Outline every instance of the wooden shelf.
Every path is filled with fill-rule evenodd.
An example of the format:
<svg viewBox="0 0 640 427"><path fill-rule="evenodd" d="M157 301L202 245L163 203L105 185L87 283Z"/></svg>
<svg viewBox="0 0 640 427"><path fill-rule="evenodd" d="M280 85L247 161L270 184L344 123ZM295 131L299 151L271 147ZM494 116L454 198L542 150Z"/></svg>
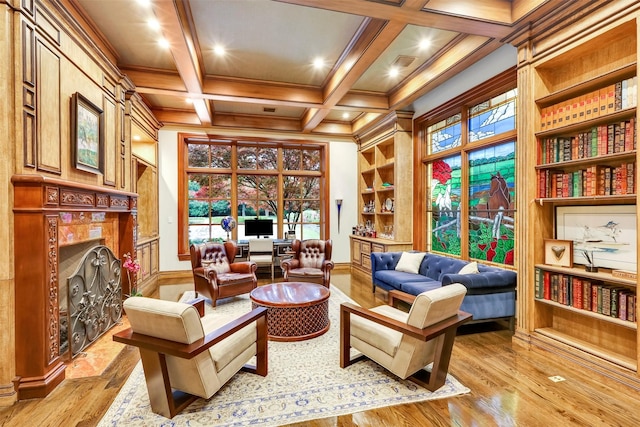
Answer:
<svg viewBox="0 0 640 427"><path fill-rule="evenodd" d="M593 344L573 337L569 335L556 330L552 328L547 327L535 329L536 333L540 334L573 347L614 363L620 366L624 367L633 371L637 370L638 365L636 360L614 352L602 347L593 345Z"/></svg>
<svg viewBox="0 0 640 427"><path fill-rule="evenodd" d="M631 151L619 153L609 154L592 157L577 159L572 159L572 160L536 165L536 169L540 170L584 166L608 162L622 162L626 160L631 161L635 161L636 155L636 150L631 150Z"/></svg>
<svg viewBox="0 0 640 427"><path fill-rule="evenodd" d="M369 223L374 231L379 233L392 227L394 238L400 241L410 241L413 236L412 217L413 205L413 142L411 130L413 115L407 112L392 112L380 125L368 132L359 144L359 188L360 194L358 204L359 215L358 220L359 224ZM385 205L386 199L393 199L394 212L383 212ZM372 201L371 194L374 194L375 212L365 213L365 207L370 206ZM402 215L395 215L395 212L402 212ZM382 184L391 184L383 188Z"/></svg>
<svg viewBox="0 0 640 427"><path fill-rule="evenodd" d="M607 85L636 75L636 61L609 71L603 74L583 81L541 97L536 100L536 104L540 107L544 107L549 106L573 96L588 92Z"/></svg>
<svg viewBox="0 0 640 427"><path fill-rule="evenodd" d="M635 203L636 199L636 194L629 194L627 195L597 196L582 196L558 198L535 198L536 203L542 205L546 203L553 204L567 204L567 200L571 200L571 204L585 204L594 203L601 204L605 202L612 204Z"/></svg>
<svg viewBox="0 0 640 427"><path fill-rule="evenodd" d="M541 299L536 299L536 302L556 307L565 310L571 311L577 313L581 315L590 317L624 327L630 329L637 330L637 324L634 322L624 320L583 309L578 308L562 304L551 300Z"/></svg>
<svg viewBox="0 0 640 427"><path fill-rule="evenodd" d="M542 270L564 274L602 281L613 284L618 284L627 286L636 287L637 281L613 276L610 272L601 271L597 272L588 272L582 268L574 267L573 268L553 266L545 264L537 264L534 266Z"/></svg>

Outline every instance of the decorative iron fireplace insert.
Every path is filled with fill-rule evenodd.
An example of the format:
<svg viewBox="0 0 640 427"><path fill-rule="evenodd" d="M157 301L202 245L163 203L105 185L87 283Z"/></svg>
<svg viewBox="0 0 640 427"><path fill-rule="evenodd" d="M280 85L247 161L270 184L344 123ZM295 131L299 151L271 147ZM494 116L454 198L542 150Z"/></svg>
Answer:
<svg viewBox="0 0 640 427"><path fill-rule="evenodd" d="M92 248L85 254L75 271L67 280L67 292L60 292L67 297L60 298L60 355L69 354L72 359L118 322L122 315L121 262L107 246L100 245Z"/></svg>

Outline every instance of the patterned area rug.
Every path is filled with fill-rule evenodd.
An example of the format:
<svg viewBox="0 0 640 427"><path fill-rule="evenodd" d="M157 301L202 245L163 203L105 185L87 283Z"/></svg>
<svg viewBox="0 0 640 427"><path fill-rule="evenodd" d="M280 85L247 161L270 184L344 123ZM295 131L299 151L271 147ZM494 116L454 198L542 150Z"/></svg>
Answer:
<svg viewBox="0 0 640 427"><path fill-rule="evenodd" d="M331 326L328 332L321 336L310 340L298 342L269 342L269 374L265 377L243 372L237 374L209 400L199 399L171 420L152 413L150 406L141 363L136 367L100 423L99 427L108 426L275 426L353 413L388 406L421 401L445 398L466 393L470 391L449 374L445 385L435 392L431 392L409 381L403 381L369 360L361 361L342 370L339 365L339 304L352 301L336 287L332 287L329 308ZM227 314L247 312L252 308L248 295L220 301L215 311ZM193 292L186 292L182 300L193 298ZM214 310L207 304L208 312Z"/></svg>

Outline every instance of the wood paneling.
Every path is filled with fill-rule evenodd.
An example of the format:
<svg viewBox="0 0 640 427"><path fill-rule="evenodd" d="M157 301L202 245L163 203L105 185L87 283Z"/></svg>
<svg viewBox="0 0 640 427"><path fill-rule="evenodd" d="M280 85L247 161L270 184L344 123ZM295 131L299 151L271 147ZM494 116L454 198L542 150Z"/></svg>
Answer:
<svg viewBox="0 0 640 427"><path fill-rule="evenodd" d="M118 152L120 147L119 141L117 138L117 112L115 103L109 98L105 96L103 100L103 122L109 125L104 128L104 163L103 184L111 186L116 186Z"/></svg>
<svg viewBox="0 0 640 427"><path fill-rule="evenodd" d="M60 149L67 146L61 142L61 120L60 59L58 55L39 40L36 40L37 74L36 98L38 103L37 108L37 169L58 174L62 172Z"/></svg>

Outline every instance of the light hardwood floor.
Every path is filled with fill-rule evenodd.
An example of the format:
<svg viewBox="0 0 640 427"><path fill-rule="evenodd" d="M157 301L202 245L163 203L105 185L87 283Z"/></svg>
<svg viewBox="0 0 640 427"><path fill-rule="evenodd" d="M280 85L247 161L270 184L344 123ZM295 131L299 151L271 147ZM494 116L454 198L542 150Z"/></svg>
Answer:
<svg viewBox="0 0 640 427"><path fill-rule="evenodd" d="M502 325L487 324L466 326L457 338L449 371L472 391L468 394L448 399L390 407L302 423L294 426L328 427L333 426L540 426L546 427L567 426L615 426L630 427L640 425L640 393L625 387L572 363L557 358L545 352L531 351L512 345L510 332ZM11 407L0 410L0 426L94 426L108 408L139 358L136 349L124 347L122 351L101 376L66 380L46 398L19 402ZM372 294L369 281L365 277L346 274L332 274L332 285L338 287L363 306L370 307L385 303L386 294L381 291ZM552 382L549 376L563 376L566 381Z"/></svg>

